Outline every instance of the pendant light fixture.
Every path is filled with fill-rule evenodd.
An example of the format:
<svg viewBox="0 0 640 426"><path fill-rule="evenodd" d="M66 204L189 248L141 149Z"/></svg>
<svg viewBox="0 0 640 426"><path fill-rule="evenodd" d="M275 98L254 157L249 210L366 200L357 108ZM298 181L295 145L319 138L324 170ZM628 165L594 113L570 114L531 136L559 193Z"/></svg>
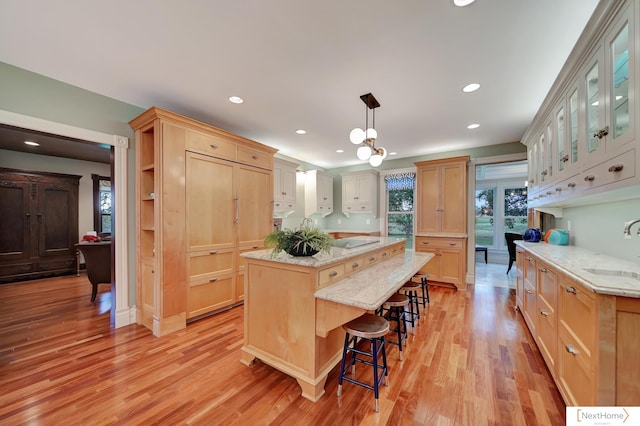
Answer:
<svg viewBox="0 0 640 426"><path fill-rule="evenodd" d="M365 130L358 128L354 128L350 133L350 141L355 145L360 145L357 150L356 155L361 160L369 160L370 165L377 168L387 156L387 150L381 147L375 148L375 141L377 138L377 132L375 129L375 109L380 107L379 101L370 93L359 96L366 106L365 111L366 115L365 122ZM372 110L372 126L370 129L368 125L369 110Z"/></svg>

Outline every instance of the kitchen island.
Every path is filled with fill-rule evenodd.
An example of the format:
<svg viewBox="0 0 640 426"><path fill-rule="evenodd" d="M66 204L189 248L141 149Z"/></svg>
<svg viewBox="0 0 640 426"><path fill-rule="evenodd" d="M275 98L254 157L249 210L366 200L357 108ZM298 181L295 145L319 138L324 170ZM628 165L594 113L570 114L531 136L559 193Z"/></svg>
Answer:
<svg viewBox="0 0 640 426"><path fill-rule="evenodd" d="M332 247L331 254L318 254L312 257L292 257L283 253L272 259L270 250L243 253L245 263L244 344L241 351L241 362L250 366L256 358L296 379L302 389L302 396L315 402L324 394L324 386L329 371L337 365L341 358L344 333L341 325L369 311L373 311L402 286L432 258L433 254L405 251L405 239L380 237L361 245L354 244L349 248Z"/></svg>

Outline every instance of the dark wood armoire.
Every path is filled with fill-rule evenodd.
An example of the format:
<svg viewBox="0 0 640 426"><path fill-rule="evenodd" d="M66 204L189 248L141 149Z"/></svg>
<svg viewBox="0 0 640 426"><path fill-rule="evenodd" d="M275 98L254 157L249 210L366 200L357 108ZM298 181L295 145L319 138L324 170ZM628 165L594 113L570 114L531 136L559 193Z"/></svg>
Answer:
<svg viewBox="0 0 640 426"><path fill-rule="evenodd" d="M78 191L80 176L46 172L26 171L14 169L0 168L0 282L6 282L69 273L76 270L76 249L74 245L78 242Z"/></svg>

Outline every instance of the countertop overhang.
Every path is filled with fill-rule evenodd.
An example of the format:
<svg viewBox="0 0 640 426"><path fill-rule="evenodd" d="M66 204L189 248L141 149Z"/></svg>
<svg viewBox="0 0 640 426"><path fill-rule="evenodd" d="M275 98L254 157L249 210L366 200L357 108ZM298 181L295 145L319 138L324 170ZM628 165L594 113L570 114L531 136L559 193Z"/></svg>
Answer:
<svg viewBox="0 0 640 426"><path fill-rule="evenodd" d="M415 275L435 254L429 253L424 253L406 250L404 255L398 255L363 270L316 291L314 295L316 298L371 311L378 308L394 293Z"/></svg>
<svg viewBox="0 0 640 426"><path fill-rule="evenodd" d="M555 267L593 292L601 294L636 298L640 298L640 265L624 260L579 247L554 245L542 242L537 243L520 241L516 241L515 243L542 260Z"/></svg>

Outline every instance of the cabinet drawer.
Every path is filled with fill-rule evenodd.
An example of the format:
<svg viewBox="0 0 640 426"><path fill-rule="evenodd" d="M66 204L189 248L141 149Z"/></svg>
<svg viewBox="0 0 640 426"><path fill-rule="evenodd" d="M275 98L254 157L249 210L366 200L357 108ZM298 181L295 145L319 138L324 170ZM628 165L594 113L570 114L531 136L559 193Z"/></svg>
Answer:
<svg viewBox="0 0 640 426"><path fill-rule="evenodd" d="M265 245L259 245L255 244L253 245L243 246L239 247L237 252L236 269L240 271L244 270L246 263L245 258L240 255L243 253L253 251L266 249Z"/></svg>
<svg viewBox="0 0 640 426"><path fill-rule="evenodd" d="M363 255L364 263L364 264L368 266L373 264L377 262L379 259L380 253L378 252L371 252L373 253L369 253L364 256Z"/></svg>
<svg viewBox="0 0 640 426"><path fill-rule="evenodd" d="M538 276L538 286L537 290L540 297L543 298L548 305L548 309L554 312L557 308L557 296L558 290L557 279L557 275L555 271L542 262L537 262Z"/></svg>
<svg viewBox="0 0 640 426"><path fill-rule="evenodd" d="M351 273L352 272L358 272L363 269L365 265L363 257L358 257L356 258L350 259L345 262L345 270L347 274Z"/></svg>
<svg viewBox="0 0 640 426"><path fill-rule="evenodd" d="M273 169L273 156L261 151L242 146L237 146L237 160L242 163L256 166L261 168L268 169Z"/></svg>
<svg viewBox="0 0 640 426"><path fill-rule="evenodd" d="M538 296L537 303L537 329L538 342L541 352L547 363L548 367L554 377L556 373L555 368L557 353L557 345L558 337L556 320L557 320L556 314L554 311L541 296Z"/></svg>
<svg viewBox="0 0 640 426"><path fill-rule="evenodd" d="M213 250L201 252L189 253L188 258L188 275L191 280L200 277L202 277L213 274L228 273L232 271L233 267L233 250L229 249L225 250Z"/></svg>
<svg viewBox="0 0 640 426"><path fill-rule="evenodd" d="M187 132L186 145L186 149L213 156L232 160L236 160L236 145L233 143L218 136L205 134L194 131Z"/></svg>
<svg viewBox="0 0 640 426"><path fill-rule="evenodd" d="M528 325L531 333L535 337L536 335L537 320L538 315L537 308L537 298L536 294L535 289L528 285L528 282L525 282L524 285L524 301L523 301L525 309L523 314Z"/></svg>
<svg viewBox="0 0 640 426"><path fill-rule="evenodd" d="M535 291L535 286L537 282L537 270L536 263L535 259L531 256L525 252L524 257L524 281L529 283Z"/></svg>
<svg viewBox="0 0 640 426"><path fill-rule="evenodd" d="M593 348L594 350L596 325L596 308L594 296L580 285L565 277L562 277L560 287L560 305L559 309L560 315L560 325L566 332L570 336L575 340L573 344L579 346L587 358L591 360Z"/></svg>
<svg viewBox="0 0 640 426"><path fill-rule="evenodd" d="M290 211L295 210L295 203L289 202L280 201L276 201L275 203L274 201L274 211Z"/></svg>
<svg viewBox="0 0 640 426"><path fill-rule="evenodd" d="M38 263L37 268L38 271L53 271L69 269L76 269L77 265L77 261L75 257L72 259L60 260L56 260Z"/></svg>
<svg viewBox="0 0 640 426"><path fill-rule="evenodd" d="M344 277L345 273L345 263L340 263L319 271L319 288L323 287L334 282L339 280Z"/></svg>
<svg viewBox="0 0 640 426"><path fill-rule="evenodd" d="M631 150L627 152L584 171L581 176L582 182L586 190L593 188L631 178L635 176L635 150Z"/></svg>
<svg viewBox="0 0 640 426"><path fill-rule="evenodd" d="M594 376L592 368L585 355L584 351L577 346L575 340L560 329L558 343L559 341L558 364L558 376L560 385L567 400L567 405L586 406L590 406L595 405Z"/></svg>
<svg viewBox="0 0 640 426"><path fill-rule="evenodd" d="M202 280L197 280L189 284L188 303L188 313L187 318L192 318L229 306L233 303L234 295L234 285L233 275L224 275Z"/></svg>
<svg viewBox="0 0 640 426"><path fill-rule="evenodd" d="M425 237L416 237L416 249L423 248L463 248L463 239L453 238L426 237Z"/></svg>

